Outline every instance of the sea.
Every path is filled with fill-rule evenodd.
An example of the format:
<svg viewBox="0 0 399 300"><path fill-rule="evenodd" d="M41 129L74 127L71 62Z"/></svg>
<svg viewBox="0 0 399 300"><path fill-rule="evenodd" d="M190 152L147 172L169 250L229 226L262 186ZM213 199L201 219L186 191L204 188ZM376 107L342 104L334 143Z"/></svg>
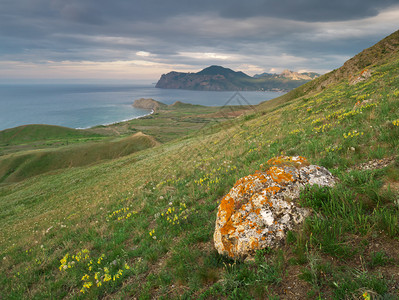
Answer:
<svg viewBox="0 0 399 300"><path fill-rule="evenodd" d="M154 85L132 84L0 84L0 130L30 124L46 124L63 126L73 128L88 128L99 125L106 125L144 116L152 112L148 110L135 108L132 105L135 100L141 98L151 98L169 105L177 101L208 106L241 105L255 105L282 95L282 92L258 91L244 91L240 92L226 91L198 91L154 88Z"/></svg>

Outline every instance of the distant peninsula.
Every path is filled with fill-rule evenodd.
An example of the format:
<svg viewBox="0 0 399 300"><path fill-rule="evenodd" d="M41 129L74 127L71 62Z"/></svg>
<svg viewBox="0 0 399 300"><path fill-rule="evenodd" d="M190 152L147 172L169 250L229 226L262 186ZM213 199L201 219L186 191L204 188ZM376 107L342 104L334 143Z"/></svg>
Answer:
<svg viewBox="0 0 399 300"><path fill-rule="evenodd" d="M201 90L204 91L289 91L307 82L320 76L319 74L310 72L306 73L301 73L285 70L280 74L265 73L256 75L252 77L240 71L235 71L231 69L213 65L202 70L196 73L186 73L173 71L162 75L156 85L156 88L171 89Z"/></svg>
<svg viewBox="0 0 399 300"><path fill-rule="evenodd" d="M166 104L162 103L151 98L142 98L135 100L133 104L133 107L137 108L146 109L150 109L154 111L154 112L158 110L167 106Z"/></svg>

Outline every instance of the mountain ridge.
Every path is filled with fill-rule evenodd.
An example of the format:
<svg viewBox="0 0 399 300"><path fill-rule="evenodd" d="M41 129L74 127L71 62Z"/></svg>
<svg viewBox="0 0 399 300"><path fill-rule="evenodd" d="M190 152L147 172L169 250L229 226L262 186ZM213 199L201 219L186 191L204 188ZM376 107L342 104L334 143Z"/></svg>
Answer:
<svg viewBox="0 0 399 300"><path fill-rule="evenodd" d="M317 73L301 73L285 70L280 74L271 74L265 73L258 75L252 77L241 71L235 71L231 69L220 66L212 65L196 73L188 73L172 71L166 74L163 74L157 83L155 88L174 89L203 90L216 91L230 90L251 91L262 90L283 91L287 91L297 87L319 76Z"/></svg>

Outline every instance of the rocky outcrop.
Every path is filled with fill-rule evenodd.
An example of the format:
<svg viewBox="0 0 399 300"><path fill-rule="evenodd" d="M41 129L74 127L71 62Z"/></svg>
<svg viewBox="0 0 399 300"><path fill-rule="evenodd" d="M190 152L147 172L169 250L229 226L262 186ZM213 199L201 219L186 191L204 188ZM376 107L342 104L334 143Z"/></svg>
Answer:
<svg viewBox="0 0 399 300"><path fill-rule="evenodd" d="M268 168L263 171L258 171L254 174L239 179L231 190L221 201L218 211L214 235L214 241L215 247L219 253L235 259L241 259L254 254L256 250L268 247L274 249L284 242L287 231L295 229L310 213L309 209L300 207L297 202L301 188L307 185L333 186L336 182L330 172L323 167L309 164L305 158L299 156L293 157L281 156L267 161Z"/></svg>
<svg viewBox="0 0 399 300"><path fill-rule="evenodd" d="M313 79L319 77L316 75L312 76L309 74L317 74L315 73L300 73L288 70L289 69L285 69L279 76L281 77L293 80L307 80L309 81Z"/></svg>
<svg viewBox="0 0 399 300"><path fill-rule="evenodd" d="M365 70L361 71L359 75L352 78L350 78L349 83L350 85L354 85L362 81L366 80L371 77L371 70L369 69L363 69Z"/></svg>

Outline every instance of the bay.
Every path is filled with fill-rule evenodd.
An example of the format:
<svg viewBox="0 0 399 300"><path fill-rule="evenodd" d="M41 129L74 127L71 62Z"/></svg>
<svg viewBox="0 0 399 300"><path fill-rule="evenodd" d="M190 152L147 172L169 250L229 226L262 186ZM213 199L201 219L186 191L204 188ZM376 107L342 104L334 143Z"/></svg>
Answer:
<svg viewBox="0 0 399 300"><path fill-rule="evenodd" d="M0 130L28 124L46 124L63 126L73 128L86 128L98 125L104 125L131 119L150 114L149 110L134 108L132 104L136 98L151 98L169 105L177 101L208 106L238 105L257 104L284 94L279 92L241 92L237 93L230 91L217 92L213 91L201 91L158 89L151 85L105 84L0 84Z"/></svg>

